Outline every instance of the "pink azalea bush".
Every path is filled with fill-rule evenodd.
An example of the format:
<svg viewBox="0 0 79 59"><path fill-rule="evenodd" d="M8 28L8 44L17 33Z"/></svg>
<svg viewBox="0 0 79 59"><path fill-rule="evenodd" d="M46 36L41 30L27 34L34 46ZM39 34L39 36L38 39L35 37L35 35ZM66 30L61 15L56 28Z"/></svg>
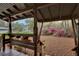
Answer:
<svg viewBox="0 0 79 59"><path fill-rule="evenodd" d="M62 29L50 28L46 31L46 33L51 34L57 36L64 36L64 30Z"/></svg>

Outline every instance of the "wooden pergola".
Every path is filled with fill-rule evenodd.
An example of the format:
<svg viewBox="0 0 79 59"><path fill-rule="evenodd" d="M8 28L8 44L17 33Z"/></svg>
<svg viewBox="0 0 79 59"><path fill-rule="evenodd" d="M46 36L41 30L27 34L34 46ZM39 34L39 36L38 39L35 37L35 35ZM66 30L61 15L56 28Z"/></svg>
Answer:
<svg viewBox="0 0 79 59"><path fill-rule="evenodd" d="M34 50L34 54L35 56L38 55L37 52L38 48L37 50L38 42L39 40L40 42L40 40L41 30L40 32L38 36L38 31L37 22L41 22L42 24L40 31L42 28L43 26L43 22L59 21L62 20L72 20L73 29L74 31L74 35L75 45L77 46L77 50L76 51L78 56L79 54L79 40L77 40L75 30L76 32L76 21L74 20L79 18L79 4L77 3L4 3L6 4L0 3L0 9L1 7L0 12L0 19L4 20L8 22L9 22L9 35L10 37L8 42L10 43L10 49L12 49L12 44L15 44L11 42L14 40L12 40L11 35L12 35L11 22L17 20L28 18L29 18L33 17L34 19L34 35L33 36L34 46L33 48L29 47L30 48ZM5 40L3 40L3 48L4 46L3 52L5 50L5 46L4 48L5 44ZM27 45L21 45L27 47L29 46ZM5 39L4 36L6 35L3 35L3 39ZM33 45L32 43L28 43L32 45ZM40 55L42 55L41 53Z"/></svg>

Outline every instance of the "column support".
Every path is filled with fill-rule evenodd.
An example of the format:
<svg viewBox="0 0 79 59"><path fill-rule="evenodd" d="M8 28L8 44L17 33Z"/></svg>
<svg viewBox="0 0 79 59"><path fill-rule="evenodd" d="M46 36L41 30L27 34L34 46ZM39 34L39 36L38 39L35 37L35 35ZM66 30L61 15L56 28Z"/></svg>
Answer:
<svg viewBox="0 0 79 59"><path fill-rule="evenodd" d="M77 31L78 36L78 40L77 51L77 56L79 56L79 20L78 18L77 29L78 33Z"/></svg>
<svg viewBox="0 0 79 59"><path fill-rule="evenodd" d="M75 45L77 45L77 41L76 32L75 27L76 29L75 24L75 19L71 19L72 23L73 32L74 36Z"/></svg>
<svg viewBox="0 0 79 59"><path fill-rule="evenodd" d="M11 22L11 16L9 16L9 33L10 45L10 49L12 49L11 38L12 31Z"/></svg>
<svg viewBox="0 0 79 59"><path fill-rule="evenodd" d="M34 6L33 10L34 14L34 30L33 28L34 32L34 38L33 36L34 43L34 56L37 56L38 55L37 51L38 49L37 48L38 42L37 44L38 38L38 34L37 21L37 8Z"/></svg>
<svg viewBox="0 0 79 59"><path fill-rule="evenodd" d="M3 47L2 51L5 52L5 34L2 34L2 39L3 37L2 43Z"/></svg>

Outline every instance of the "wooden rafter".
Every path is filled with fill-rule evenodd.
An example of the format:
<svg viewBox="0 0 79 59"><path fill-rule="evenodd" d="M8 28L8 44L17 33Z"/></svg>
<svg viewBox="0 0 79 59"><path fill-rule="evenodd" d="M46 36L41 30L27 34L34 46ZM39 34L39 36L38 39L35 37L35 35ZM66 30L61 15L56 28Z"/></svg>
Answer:
<svg viewBox="0 0 79 59"><path fill-rule="evenodd" d="M60 16L52 18L52 20L50 19L43 19L45 20L41 19L37 21L39 22L49 22L54 21L65 20L69 20L73 18L69 16L71 15L67 16L62 16L60 19ZM79 16L73 16L74 20L75 19L79 18Z"/></svg>
<svg viewBox="0 0 79 59"><path fill-rule="evenodd" d="M26 15L25 13L21 14L26 18L32 17L30 15Z"/></svg>
<svg viewBox="0 0 79 59"><path fill-rule="evenodd" d="M17 20L24 19L27 17L28 17L30 16L23 17L22 15L22 17L17 15L16 18L17 16Z"/></svg>
<svg viewBox="0 0 79 59"><path fill-rule="evenodd" d="M14 17L11 18L14 20L16 20L16 18Z"/></svg>
<svg viewBox="0 0 79 59"><path fill-rule="evenodd" d="M19 17L21 18L16 18L15 20L11 20L14 21L24 19L26 18L23 17Z"/></svg>
<svg viewBox="0 0 79 59"><path fill-rule="evenodd" d="M6 20L2 18L6 16L1 14L0 15L0 19L4 20L5 22Z"/></svg>
<svg viewBox="0 0 79 59"><path fill-rule="evenodd" d="M20 9L15 5L12 6L18 11L20 11Z"/></svg>
<svg viewBox="0 0 79 59"><path fill-rule="evenodd" d="M4 15L0 14L0 17L6 17Z"/></svg>
<svg viewBox="0 0 79 59"><path fill-rule="evenodd" d="M52 13L50 9L50 7L48 7L48 11L51 19L52 21Z"/></svg>
<svg viewBox="0 0 79 59"><path fill-rule="evenodd" d="M32 11L30 12L33 17L34 17L34 12Z"/></svg>
<svg viewBox="0 0 79 59"><path fill-rule="evenodd" d="M29 7L27 3L24 3L24 5L26 8Z"/></svg>
<svg viewBox="0 0 79 59"><path fill-rule="evenodd" d="M38 11L42 17L43 21L45 18L43 14L40 9Z"/></svg>
<svg viewBox="0 0 79 59"><path fill-rule="evenodd" d="M14 12L12 10L8 9L6 9L9 13L13 14Z"/></svg>
<svg viewBox="0 0 79 59"><path fill-rule="evenodd" d="M29 12L34 16L34 12L33 11Z"/></svg>
<svg viewBox="0 0 79 59"><path fill-rule="evenodd" d="M3 20L8 22L8 19L3 19Z"/></svg>
<svg viewBox="0 0 79 59"><path fill-rule="evenodd" d="M72 11L71 12L70 16L73 17L73 15L78 6L78 4L75 4L75 5Z"/></svg>
<svg viewBox="0 0 79 59"><path fill-rule="evenodd" d="M34 10L30 12L35 18ZM37 7L36 4L33 4L33 7ZM37 19L38 21L38 16ZM37 16L37 15L36 14L36 16Z"/></svg>
<svg viewBox="0 0 79 59"><path fill-rule="evenodd" d="M35 16L33 11L29 12L31 13L34 18ZM37 19L38 20L39 20L38 16Z"/></svg>
<svg viewBox="0 0 79 59"><path fill-rule="evenodd" d="M25 17L27 17L27 15L25 13L21 14Z"/></svg>
<svg viewBox="0 0 79 59"><path fill-rule="evenodd" d="M9 14L3 11L2 13L7 16L11 14Z"/></svg>
<svg viewBox="0 0 79 59"><path fill-rule="evenodd" d="M18 15L16 15L17 18L22 18Z"/></svg>

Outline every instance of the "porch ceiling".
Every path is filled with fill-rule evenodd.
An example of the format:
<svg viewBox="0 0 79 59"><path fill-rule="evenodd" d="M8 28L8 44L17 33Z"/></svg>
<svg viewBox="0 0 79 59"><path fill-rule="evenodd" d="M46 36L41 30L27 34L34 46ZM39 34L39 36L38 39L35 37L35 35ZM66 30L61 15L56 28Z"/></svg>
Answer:
<svg viewBox="0 0 79 59"><path fill-rule="evenodd" d="M45 22L54 21L64 20L68 20L74 18L79 18L79 11L78 13L79 9L79 4L77 3L50 3L52 4L46 3L39 3L35 4L31 3L0 3L0 18L3 20L8 21L7 15L8 16L9 14L12 18L12 22L13 21L26 18L33 17L33 9L35 5L37 8L37 14L38 22L43 22L41 21Z"/></svg>

